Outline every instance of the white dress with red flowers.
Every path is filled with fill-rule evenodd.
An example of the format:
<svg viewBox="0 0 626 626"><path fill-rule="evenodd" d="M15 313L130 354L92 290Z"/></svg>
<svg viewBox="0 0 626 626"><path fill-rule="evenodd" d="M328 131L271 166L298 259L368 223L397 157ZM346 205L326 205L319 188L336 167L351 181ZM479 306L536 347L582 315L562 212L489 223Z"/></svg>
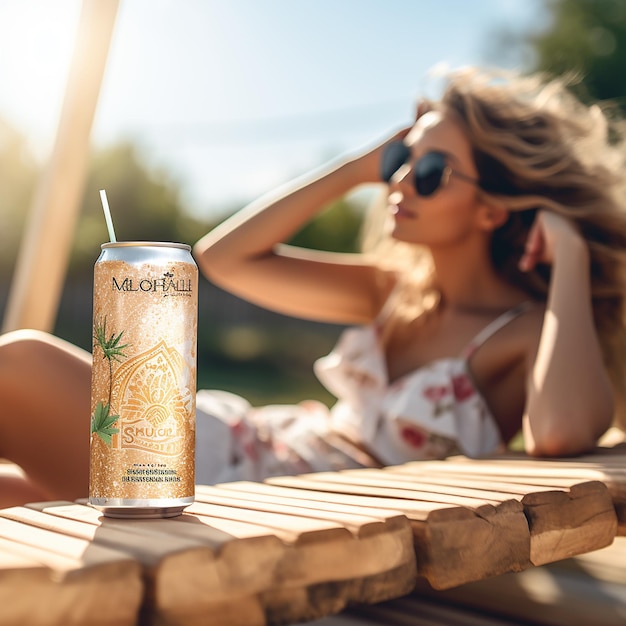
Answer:
<svg viewBox="0 0 626 626"><path fill-rule="evenodd" d="M330 410L319 402L309 401L297 405L254 407L240 397L224 391L199 391L197 395L196 451L196 483L204 484L242 480L260 480L272 476L373 466L401 464L409 461L441 458L459 452L471 457L493 453L503 446L496 421L472 380L468 365L470 355L495 332L530 307L526 302L500 316L479 333L458 358L439 359L389 384L386 362L376 324L346 329L331 353L317 360L314 367L317 377L339 400Z"/></svg>

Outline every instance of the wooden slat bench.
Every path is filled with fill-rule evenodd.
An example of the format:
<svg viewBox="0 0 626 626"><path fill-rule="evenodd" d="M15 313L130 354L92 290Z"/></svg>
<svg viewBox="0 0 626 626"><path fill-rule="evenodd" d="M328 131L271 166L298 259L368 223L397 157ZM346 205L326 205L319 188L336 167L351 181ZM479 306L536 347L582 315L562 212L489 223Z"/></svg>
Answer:
<svg viewBox="0 0 626 626"><path fill-rule="evenodd" d="M8 625L29 624L65 624L69 626L89 624L130 626L136 623L138 610L144 594L140 564L126 553L95 544L89 541L34 528L6 519L0 519L0 623ZM111 597L116 598L115 602L105 601Z"/></svg>
<svg viewBox="0 0 626 626"><path fill-rule="evenodd" d="M146 587L143 602L144 624L204 624L250 626L309 619L338 612L349 603L366 601L370 597L381 600L405 594L415 585L415 563L410 525L403 515L385 511L376 518L355 515L345 522L333 521L313 511L310 516L199 502L190 507L192 511L174 519L141 521L104 519L91 507L69 503L46 503L0 510L0 537L31 548L43 548L61 556L68 556L66 542L78 542L86 550L93 546L111 549L117 557L141 566ZM31 620L32 597L27 592L21 599L22 619L34 626L38 624L66 624L65 613L50 611L39 622ZM91 609L97 616L103 597L92 594ZM0 624L16 624L5 613L0 604ZM136 623L136 601L127 605L135 613L127 623ZM78 559L77 570L87 569L90 563ZM17 579L14 566L6 575ZM101 621L116 625L122 621Z"/></svg>
<svg viewBox="0 0 626 626"><path fill-rule="evenodd" d="M492 483L487 475L474 482L466 481L464 472L444 474L447 481L429 483L429 475L437 474L436 467L447 467L447 462L436 462L440 465L414 463L385 470L357 470L271 479L272 484L332 493L334 497L346 498L366 494L393 500L393 506L404 512L411 521L414 533L418 571L434 588L443 589L511 571L521 571L532 565L540 565L604 547L612 542L617 532L617 521L612 499L606 486L601 482L572 479L558 487L517 483Z"/></svg>
<svg viewBox="0 0 626 626"><path fill-rule="evenodd" d="M297 623L339 613L347 607L371 605L371 615L394 597L440 610L441 593L460 592L470 586L508 580L524 580L543 569L536 566L607 547L621 529L615 511L625 504L624 450L565 461L539 461L514 455L482 460L458 458L435 462L414 463L383 470L359 470L270 479L265 483L234 483L197 488L196 502L179 518L164 520L118 520L102 518L97 511L80 503L43 503L0 510L0 626L22 622L31 626L131 624L245 626ZM32 600L34 592L49 600L45 611L37 609ZM518 616L499 613L500 623L517 623ZM485 613L485 606L470 608Z"/></svg>

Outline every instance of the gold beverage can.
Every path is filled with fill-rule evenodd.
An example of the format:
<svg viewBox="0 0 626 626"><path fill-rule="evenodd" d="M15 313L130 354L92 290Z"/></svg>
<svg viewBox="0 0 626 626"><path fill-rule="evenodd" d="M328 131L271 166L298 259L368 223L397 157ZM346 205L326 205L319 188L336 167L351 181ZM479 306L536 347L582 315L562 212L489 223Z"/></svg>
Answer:
<svg viewBox="0 0 626 626"><path fill-rule="evenodd" d="M178 516L194 499L195 469L195 414L198 270L188 245L163 242L119 242L103 244L94 269L93 334L93 369L92 374L89 503L110 517L133 518L157 518Z"/></svg>

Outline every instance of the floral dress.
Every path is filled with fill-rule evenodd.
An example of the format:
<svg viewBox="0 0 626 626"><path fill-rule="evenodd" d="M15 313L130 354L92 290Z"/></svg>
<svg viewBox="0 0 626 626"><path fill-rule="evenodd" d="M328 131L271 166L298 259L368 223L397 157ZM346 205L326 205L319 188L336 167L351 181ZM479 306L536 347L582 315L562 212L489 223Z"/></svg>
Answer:
<svg viewBox="0 0 626 626"><path fill-rule="evenodd" d="M262 480L270 476L399 464L415 460L436 459L457 453L473 457L493 453L503 445L497 423L472 379L468 361L473 352L498 330L530 307L525 303L504 313L483 329L458 357L439 359L390 383L384 354L376 324L345 329L332 353L317 360L314 367L317 377L339 401L330 409L315 400L293 405L279 405L254 408L243 398L225 391L199 391L197 395L196 450L196 483L207 484L240 480Z"/></svg>

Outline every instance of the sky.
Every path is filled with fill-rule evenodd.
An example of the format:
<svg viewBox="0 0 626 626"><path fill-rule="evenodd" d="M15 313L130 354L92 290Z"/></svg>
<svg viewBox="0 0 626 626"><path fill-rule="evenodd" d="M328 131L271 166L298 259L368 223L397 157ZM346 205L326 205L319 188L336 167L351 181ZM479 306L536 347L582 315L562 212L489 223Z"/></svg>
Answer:
<svg viewBox="0 0 626 626"><path fill-rule="evenodd" d="M92 143L96 149L131 140L150 166L167 170L180 186L185 204L193 214L207 219L259 195L337 155L356 150L410 121L416 99L422 95L437 97L436 68L469 65L520 65L519 56L493 55L494 35L505 30L520 32L546 27L541 0L121 0L92 132ZM44 163L53 146L81 5L81 0L0 0L0 116L25 135L34 154Z"/></svg>

